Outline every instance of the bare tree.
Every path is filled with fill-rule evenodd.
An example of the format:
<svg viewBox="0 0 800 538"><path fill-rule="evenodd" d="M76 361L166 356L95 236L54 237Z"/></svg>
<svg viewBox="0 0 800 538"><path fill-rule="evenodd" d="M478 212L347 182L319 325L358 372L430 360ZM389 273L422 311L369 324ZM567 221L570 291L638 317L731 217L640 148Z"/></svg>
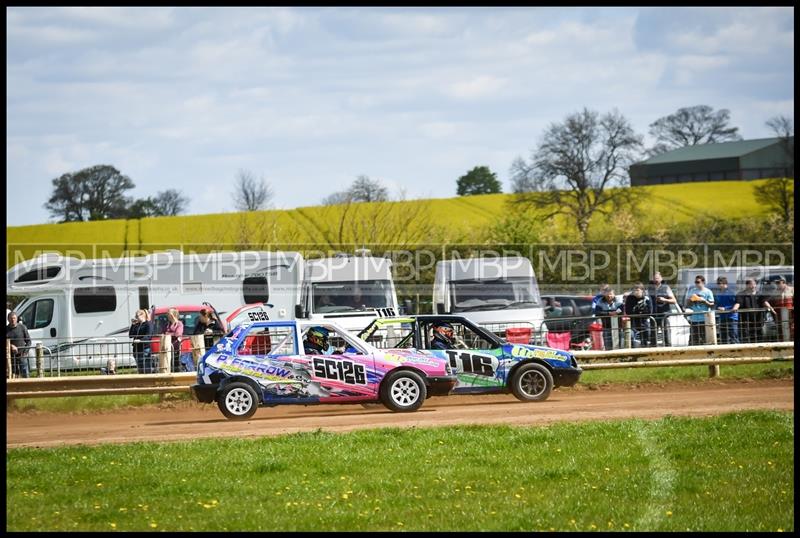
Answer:
<svg viewBox="0 0 800 538"><path fill-rule="evenodd" d="M254 211L266 209L273 197L274 193L271 187L263 177L257 179L251 171L247 170L239 170L233 196L235 206L238 211Z"/></svg>
<svg viewBox="0 0 800 538"><path fill-rule="evenodd" d="M338 205L345 204L351 202L351 195L349 191L343 191L339 192L335 192L327 196L321 201L322 205Z"/></svg>
<svg viewBox="0 0 800 538"><path fill-rule="evenodd" d="M190 200L180 192L174 189L168 189L168 190L160 192L154 197L153 202L156 208L156 215L161 216L175 216L184 213Z"/></svg>
<svg viewBox="0 0 800 538"><path fill-rule="evenodd" d="M650 124L649 134L656 138L656 145L647 152L652 155L682 147L696 145L741 140L737 127L729 127L730 111L724 108L714 112L712 107L705 105L696 105L698 106L680 108L675 113L661 118Z"/></svg>
<svg viewBox="0 0 800 538"><path fill-rule="evenodd" d="M512 202L543 210L545 219L560 214L573 219L582 242L586 241L590 220L595 213L609 214L619 206L633 205L641 194L625 187L628 180L627 168L639 156L642 146L642 136L635 133L627 119L615 110L600 117L597 112L585 109L581 112L569 115L563 123L550 125L543 137L543 141L532 155L530 164L516 162L516 187L529 187L528 191L515 194Z"/></svg>
<svg viewBox="0 0 800 538"><path fill-rule="evenodd" d="M365 175L359 175L353 183L347 190L333 193L322 200L322 205L337 205L358 202L381 202L389 200L388 189L378 180L373 180Z"/></svg>
<svg viewBox="0 0 800 538"><path fill-rule="evenodd" d="M355 202L382 202L389 200L388 189L382 185L380 181L371 179L365 175L359 175L352 185L349 190L351 200Z"/></svg>
<svg viewBox="0 0 800 538"><path fill-rule="evenodd" d="M785 116L777 116L769 119L766 123L781 141L781 146L784 151L787 165L786 177L774 178L769 179L762 184L753 187L754 197L759 203L771 209L785 225L793 221L794 203L793 195L794 191L794 138L793 119Z"/></svg>

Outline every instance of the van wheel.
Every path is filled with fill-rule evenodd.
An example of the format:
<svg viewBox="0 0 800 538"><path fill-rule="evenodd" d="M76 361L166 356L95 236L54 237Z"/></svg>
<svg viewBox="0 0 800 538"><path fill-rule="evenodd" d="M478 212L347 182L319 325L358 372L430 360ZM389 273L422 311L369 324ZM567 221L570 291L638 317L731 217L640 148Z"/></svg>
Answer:
<svg viewBox="0 0 800 538"><path fill-rule="evenodd" d="M241 382L233 382L226 385L219 393L217 401L219 408L225 417L231 420L245 420L251 418L255 413L258 407L259 402L256 392L249 384Z"/></svg>
<svg viewBox="0 0 800 538"><path fill-rule="evenodd" d="M427 397L426 387L422 379L419 375L411 371L402 370L389 373L384 379L381 385L380 392L380 398L383 404L389 409L396 412L407 412L416 411L423 403Z"/></svg>
<svg viewBox="0 0 800 538"><path fill-rule="evenodd" d="M515 397L522 401L543 401L548 398L552 390L554 384L552 375L548 369L540 364L534 363L530 363L521 366L516 370L511 380L510 388Z"/></svg>

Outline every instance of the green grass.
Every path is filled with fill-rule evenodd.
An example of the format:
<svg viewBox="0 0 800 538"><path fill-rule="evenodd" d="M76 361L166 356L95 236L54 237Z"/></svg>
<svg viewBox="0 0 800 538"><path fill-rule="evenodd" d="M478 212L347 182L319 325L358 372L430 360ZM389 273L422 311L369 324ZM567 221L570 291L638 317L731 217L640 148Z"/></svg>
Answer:
<svg viewBox="0 0 800 538"><path fill-rule="evenodd" d="M540 530L727 531L793 531L794 507L793 412L742 412L703 419L667 417L657 421L630 420L571 424L561 423L543 427L467 426L427 429L380 429L341 434L317 432L266 438L87 446L47 449L15 449L7 451L7 531L201 530L205 531L292 530L443 530L529 531Z"/></svg>
<svg viewBox="0 0 800 538"><path fill-rule="evenodd" d="M665 383L673 381L698 382L710 379L708 366L683 366L681 367L663 367L584 371L581 376L579 384L587 385L641 383ZM793 361L757 364L727 365L720 365L718 379L764 379L793 378Z"/></svg>
<svg viewBox="0 0 800 538"><path fill-rule="evenodd" d="M82 252L91 257L113 256L119 255L123 249L148 251L178 248L183 244L208 243L206 250L219 249L221 244L233 248L243 239L251 239L255 236L267 238L271 244L305 245L311 248L326 248L323 238L336 238L343 205L243 213L228 213L111 221L7 227L8 254L7 267L33 256L41 249L50 250ZM483 241L485 229L500 220L506 212L505 204L510 194L489 194L461 197L384 203L376 212L385 218L398 220L423 205L425 218L386 229L376 241L397 242L399 234L405 237L420 237L431 244L449 244L453 242ZM641 187L651 194L644 207L644 221L638 224L644 229L676 225L704 215L718 218L722 215L735 215L739 219L767 215L767 210L753 199L753 187L766 180L709 182ZM599 216L593 220L590 230L590 240L604 242L613 226L606 216ZM371 222L370 204L356 204L355 212L361 211ZM345 241L364 241L351 233L344 236ZM557 221L559 226L569 225L561 218ZM429 229L434 222L438 226L433 233Z"/></svg>

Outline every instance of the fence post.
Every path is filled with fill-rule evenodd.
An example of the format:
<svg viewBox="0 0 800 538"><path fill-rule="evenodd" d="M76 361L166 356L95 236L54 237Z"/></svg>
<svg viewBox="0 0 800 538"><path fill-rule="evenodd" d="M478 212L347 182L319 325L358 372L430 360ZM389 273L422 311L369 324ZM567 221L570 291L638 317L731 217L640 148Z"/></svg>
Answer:
<svg viewBox="0 0 800 538"><path fill-rule="evenodd" d="M6 344L6 379L13 378L13 373L11 359L11 341L7 337Z"/></svg>
<svg viewBox="0 0 800 538"><path fill-rule="evenodd" d="M632 339L631 320L628 316L623 319L624 346L628 349L632 348Z"/></svg>
<svg viewBox="0 0 800 538"><path fill-rule="evenodd" d="M779 341L787 341L791 340L790 335L790 327L789 320L790 322L789 309L786 307L780 307Z"/></svg>
<svg viewBox="0 0 800 538"><path fill-rule="evenodd" d="M43 345L41 342L37 342L35 352L36 357L36 361L37 377L44 377L43 364Z"/></svg>
<svg viewBox="0 0 800 538"><path fill-rule="evenodd" d="M715 318L716 318L714 311L708 311L704 313L705 323L705 335L706 345L716 345L717 343ZM708 365L709 377L711 378L719 376L720 371L718 364Z"/></svg>
<svg viewBox="0 0 800 538"><path fill-rule="evenodd" d="M619 349L619 333L620 329L619 324L619 317L614 315L610 316L611 333L611 337L612 349Z"/></svg>

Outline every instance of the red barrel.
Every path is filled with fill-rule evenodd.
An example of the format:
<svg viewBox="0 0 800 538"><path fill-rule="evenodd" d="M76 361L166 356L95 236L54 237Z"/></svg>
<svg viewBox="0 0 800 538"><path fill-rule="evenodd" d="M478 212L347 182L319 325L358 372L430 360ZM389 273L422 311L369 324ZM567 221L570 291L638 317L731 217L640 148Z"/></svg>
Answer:
<svg viewBox="0 0 800 538"><path fill-rule="evenodd" d="M589 325L589 329L591 338L591 350L604 350L603 331L603 327L601 322L597 321Z"/></svg>

